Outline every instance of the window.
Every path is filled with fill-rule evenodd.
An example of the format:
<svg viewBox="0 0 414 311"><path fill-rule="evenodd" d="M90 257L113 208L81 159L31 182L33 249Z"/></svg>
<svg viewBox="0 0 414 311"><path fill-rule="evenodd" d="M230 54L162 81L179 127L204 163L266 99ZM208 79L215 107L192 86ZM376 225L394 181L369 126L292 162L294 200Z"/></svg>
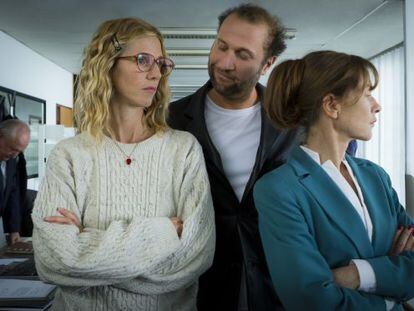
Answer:
<svg viewBox="0 0 414 311"><path fill-rule="evenodd" d="M379 85L372 93L382 107L381 111L378 115L378 121L376 126L373 131L373 137L370 141L362 143L360 153L360 155L382 166L390 176L393 186L397 193L401 204L405 206L405 108L404 85L404 49L401 45L371 59L379 73L380 77Z"/></svg>
<svg viewBox="0 0 414 311"><path fill-rule="evenodd" d="M19 119L29 124L31 131L31 139L27 148L24 152L26 163L28 178L33 178L38 177L39 173L38 168L38 126L45 123L46 114L46 101L41 99L37 98L2 87L0 87L0 120L9 115L17 117Z"/></svg>

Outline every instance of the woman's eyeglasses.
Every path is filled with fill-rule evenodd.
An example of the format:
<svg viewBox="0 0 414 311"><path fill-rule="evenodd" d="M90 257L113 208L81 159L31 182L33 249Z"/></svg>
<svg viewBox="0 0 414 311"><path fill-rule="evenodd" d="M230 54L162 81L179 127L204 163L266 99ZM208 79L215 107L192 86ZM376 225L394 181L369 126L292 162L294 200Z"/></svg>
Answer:
<svg viewBox="0 0 414 311"><path fill-rule="evenodd" d="M153 67L155 62L159 69L162 76L166 76L166 75L170 74L174 67L174 63L171 59L163 57L156 58L152 54L146 53L139 53L134 56L121 56L117 58L122 59L128 59L136 61L138 68L141 72L149 72Z"/></svg>

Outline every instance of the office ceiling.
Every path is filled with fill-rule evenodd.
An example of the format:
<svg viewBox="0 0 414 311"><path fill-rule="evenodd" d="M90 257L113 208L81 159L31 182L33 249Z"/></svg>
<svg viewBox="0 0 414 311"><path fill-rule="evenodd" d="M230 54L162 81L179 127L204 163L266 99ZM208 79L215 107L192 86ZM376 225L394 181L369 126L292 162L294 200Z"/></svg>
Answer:
<svg viewBox="0 0 414 311"><path fill-rule="evenodd" d="M185 0L170 1L166 0L153 1L149 0L120 1L108 0L0 0L0 29L59 66L73 73L77 73L80 67L83 49L88 43L94 30L105 20L122 17L136 16L142 18L166 31L207 29L214 30L217 25L217 16L227 8L241 3L244 1L214 0L205 1ZM331 49L360 55L369 58L403 41L403 0L285 0L262 0L252 2L261 5L280 17L286 27L292 29L295 38L287 42L288 48L279 60L300 57L311 50ZM178 67L171 76L170 80L175 98L185 95L204 83L208 78L206 69L207 53L214 39L183 39L175 38L166 40L166 45ZM189 49L198 49L187 55L183 55Z"/></svg>

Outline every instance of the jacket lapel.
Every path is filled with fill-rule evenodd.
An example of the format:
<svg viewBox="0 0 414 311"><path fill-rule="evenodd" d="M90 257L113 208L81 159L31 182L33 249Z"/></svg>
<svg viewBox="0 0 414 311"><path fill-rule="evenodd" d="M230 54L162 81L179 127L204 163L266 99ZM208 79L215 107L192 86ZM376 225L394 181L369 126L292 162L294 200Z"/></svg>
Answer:
<svg viewBox="0 0 414 311"><path fill-rule="evenodd" d="M188 121L186 126L186 130L193 134L196 137L203 148L203 150L206 160L211 162L221 174L225 177L225 175L220 155L212 142L207 130L205 119L204 111L205 107L205 99L207 95L208 90L212 87L210 81L209 81L192 96L191 101L184 113Z"/></svg>
<svg viewBox="0 0 414 311"><path fill-rule="evenodd" d="M205 100L207 93L212 87L211 82L209 81L192 96L191 101L184 113L188 121L186 129L194 135L202 145L206 161L213 165L218 173L223 178L223 182L227 183L230 188L233 189L224 172L223 166L220 155L212 142L207 130L204 112L205 108ZM241 203L247 198L253 187L257 179L263 174L262 169L266 161L276 149L283 154L285 147L279 145L287 143L285 141L295 140L297 131L289 131L281 133L273 127L262 106L261 109L261 130L259 146L256 155L255 163L244 191ZM258 83L256 87L260 101L264 101L264 96L265 88Z"/></svg>
<svg viewBox="0 0 414 311"><path fill-rule="evenodd" d="M389 227L389 220L380 213L386 208L384 198L380 193L383 193L377 189L384 186L380 183L378 183L378 175L373 166L366 162L362 163L356 163L351 157L347 156L347 160L351 167L354 175L360 185L366 207L367 207L373 226L373 231L372 244L375 250L381 250L385 246L383 241L387 241L389 233L385 228Z"/></svg>
<svg viewBox="0 0 414 311"><path fill-rule="evenodd" d="M13 181L13 180L15 173L15 168L14 168L16 164L15 161L17 160L13 159L8 159L10 160L6 161L6 183L4 193L4 199L7 200L10 190L11 185L14 184Z"/></svg>
<svg viewBox="0 0 414 311"><path fill-rule="evenodd" d="M312 195L334 224L351 240L361 257L366 258L373 255L373 250L362 221L360 217L353 206L343 193L319 165L304 152L301 148L297 146L293 149L291 158L288 163L293 167L297 174L300 182Z"/></svg>
<svg viewBox="0 0 414 311"><path fill-rule="evenodd" d="M4 194L3 187L4 187L3 174L1 171L0 177L1 181L0 179L0 218L3 212L2 209L3 211L3 207L4 197L3 199ZM7 163L6 161L6 165L7 167Z"/></svg>
<svg viewBox="0 0 414 311"><path fill-rule="evenodd" d="M272 147L276 143L278 136L279 132L273 127L270 120L267 116L265 111L264 111L262 102L264 99L264 93L265 89L262 85L258 84L257 86L258 96L261 102L261 129L259 146L256 155L255 163L252 169L251 174L245 188L242 200L242 202L252 189L256 181L259 177L263 166Z"/></svg>

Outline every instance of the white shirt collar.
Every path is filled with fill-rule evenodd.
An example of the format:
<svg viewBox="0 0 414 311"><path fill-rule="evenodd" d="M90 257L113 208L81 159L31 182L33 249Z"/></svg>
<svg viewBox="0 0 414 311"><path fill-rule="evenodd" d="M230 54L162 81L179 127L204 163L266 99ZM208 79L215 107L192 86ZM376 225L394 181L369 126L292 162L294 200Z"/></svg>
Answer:
<svg viewBox="0 0 414 311"><path fill-rule="evenodd" d="M320 165L324 167L326 167L326 165L332 165L334 166L333 162L330 160L328 160L323 163L321 163L320 156L317 152L303 145L299 146L316 162ZM342 161L347 167L348 168L349 166L348 161L347 163L345 156Z"/></svg>
<svg viewBox="0 0 414 311"><path fill-rule="evenodd" d="M321 165L320 157L318 153L314 151L303 145L299 146L316 162L320 165Z"/></svg>
<svg viewBox="0 0 414 311"><path fill-rule="evenodd" d="M370 217L369 213L365 204L363 194L358 182L353 173L352 169L344 157L342 161L346 167L354 183L357 190L357 194L342 175L338 168L337 168L330 159L321 164L320 157L318 153L304 146L300 146L315 162L319 164L332 180L339 188L347 198L354 207L358 213L362 220L367 232L370 242L372 239L372 232L373 228L372 221Z"/></svg>

